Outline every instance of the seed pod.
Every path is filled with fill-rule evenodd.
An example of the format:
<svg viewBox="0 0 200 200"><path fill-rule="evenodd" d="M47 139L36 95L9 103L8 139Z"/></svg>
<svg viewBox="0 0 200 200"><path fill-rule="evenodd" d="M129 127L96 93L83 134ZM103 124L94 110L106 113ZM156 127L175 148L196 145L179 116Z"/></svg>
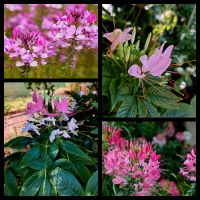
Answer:
<svg viewBox="0 0 200 200"><path fill-rule="evenodd" d="M134 43L136 34L136 27L134 27L132 32L131 41L132 45Z"/></svg>
<svg viewBox="0 0 200 200"><path fill-rule="evenodd" d="M125 53L128 46L128 41L126 41L123 48L124 49L124 53Z"/></svg>
<svg viewBox="0 0 200 200"><path fill-rule="evenodd" d="M121 43L119 43L118 46L118 54L120 59L123 59L124 58L123 47Z"/></svg>
<svg viewBox="0 0 200 200"><path fill-rule="evenodd" d="M151 40L152 33L149 33L148 37L147 38L145 43L144 50L148 50L147 49Z"/></svg>
<svg viewBox="0 0 200 200"><path fill-rule="evenodd" d="M139 50L140 40L138 40L135 47L138 51Z"/></svg>
<svg viewBox="0 0 200 200"><path fill-rule="evenodd" d="M130 54L130 48L129 46L126 50L125 57L126 62L130 61L129 60Z"/></svg>

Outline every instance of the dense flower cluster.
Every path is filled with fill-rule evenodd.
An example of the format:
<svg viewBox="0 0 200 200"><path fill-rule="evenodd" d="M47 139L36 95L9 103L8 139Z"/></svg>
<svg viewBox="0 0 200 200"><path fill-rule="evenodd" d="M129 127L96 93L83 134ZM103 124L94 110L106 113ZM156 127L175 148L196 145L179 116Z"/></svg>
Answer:
<svg viewBox="0 0 200 200"><path fill-rule="evenodd" d="M16 26L13 31L12 33L12 37L10 38L5 38L4 41L4 52L8 54L10 58L11 58L16 61L16 65L17 67L24 66L31 66L35 67L39 65L44 65L47 63L44 59L48 57L48 51L46 45L46 40L44 36L39 32L38 31L28 30L23 26Z"/></svg>
<svg viewBox="0 0 200 200"><path fill-rule="evenodd" d="M183 163L184 167L182 168L180 168L180 174L181 174L189 180L192 181L196 181L196 154L194 149L192 149L191 153L187 154L187 158L185 162Z"/></svg>
<svg viewBox="0 0 200 200"><path fill-rule="evenodd" d="M129 193L134 196L146 196L151 195L151 191L152 187L156 185L157 181L160 177L161 172L159 158L160 160L160 155L155 154L157 153L152 149L152 145L144 141L142 143L136 140L130 141L123 139L119 137L119 132L115 132L111 140L115 142L115 146L111 146L107 153L104 156L104 161L106 173L107 174L113 177L112 183L118 185L122 190L125 186L129 188Z"/></svg>
<svg viewBox="0 0 200 200"><path fill-rule="evenodd" d="M51 133L49 136L50 142L54 142L52 141L58 136L62 136L65 138L70 138L69 132L70 133L72 133L77 136L77 132L76 130L78 127L77 122L74 118L70 117L73 113L69 107L68 102L66 98L63 98L59 101L56 99L51 98L50 103L51 101L51 107L52 113L49 112L47 107L49 106L45 105L45 100L41 95L37 95L36 91L33 92L32 99L34 101L27 104L27 109L26 113L31 116L33 122L24 123L26 124L22 130L24 132L33 131L38 135L42 134L39 132L45 127L51 127ZM67 126L63 126L63 122L67 122Z"/></svg>
<svg viewBox="0 0 200 200"><path fill-rule="evenodd" d="M66 62L66 67L73 67L77 59L77 53L83 49L98 49L98 28L96 24L97 17L94 13L88 10L86 4L74 5L66 5L58 4L5 4L5 8L11 12L8 19L5 15L4 22L4 51L15 64L18 67L34 67L46 64L50 62L48 58L53 56L57 57L61 63ZM37 18L41 9L47 9L46 15L42 16L39 23ZM60 10L66 9L65 10L64 15ZM11 30L12 34L9 34Z"/></svg>

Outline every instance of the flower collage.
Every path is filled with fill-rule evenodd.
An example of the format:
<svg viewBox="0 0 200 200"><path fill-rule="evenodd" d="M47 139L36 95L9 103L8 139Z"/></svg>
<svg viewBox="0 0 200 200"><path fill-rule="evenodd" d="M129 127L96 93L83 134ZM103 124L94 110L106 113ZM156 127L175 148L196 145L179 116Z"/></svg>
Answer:
<svg viewBox="0 0 200 200"><path fill-rule="evenodd" d="M196 167L196 158L198 154L197 135L196 92L196 16L197 4L192 2L188 4L116 4L103 4L99 1L94 1L94 4L4 4L4 161L4 196L92 196L99 199L118 196L198 196L197 186L198 174Z"/></svg>

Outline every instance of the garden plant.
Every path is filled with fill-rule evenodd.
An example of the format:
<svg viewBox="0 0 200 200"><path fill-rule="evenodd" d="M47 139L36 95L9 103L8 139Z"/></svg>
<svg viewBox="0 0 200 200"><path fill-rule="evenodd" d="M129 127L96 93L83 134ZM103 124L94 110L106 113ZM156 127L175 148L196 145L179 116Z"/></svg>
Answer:
<svg viewBox="0 0 200 200"><path fill-rule="evenodd" d="M97 122L96 118L97 106L96 102L97 98L97 94L80 95L71 91L71 95L75 99L75 103L71 105L66 97L57 97L54 92L48 95L45 93L38 93L34 90L32 97L32 101L27 104L26 114L31 118L24 124L22 132L27 132L27 136L19 136L12 139L3 146L12 150L11 154L6 156L4 161L5 165L4 178L5 182L4 189L4 195L9 196L98 196L98 181L97 142Z"/></svg>

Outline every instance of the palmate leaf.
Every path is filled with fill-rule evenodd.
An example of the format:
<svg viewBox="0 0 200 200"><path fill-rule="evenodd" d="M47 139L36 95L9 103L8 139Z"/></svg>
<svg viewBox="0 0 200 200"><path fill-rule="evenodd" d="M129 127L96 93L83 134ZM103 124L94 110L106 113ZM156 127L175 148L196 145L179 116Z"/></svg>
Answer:
<svg viewBox="0 0 200 200"><path fill-rule="evenodd" d="M21 136L14 138L10 140L5 144L4 143L4 147L7 147L19 150L20 149L24 148L27 144L29 144L33 142L33 138L28 137L24 136Z"/></svg>
<svg viewBox="0 0 200 200"><path fill-rule="evenodd" d="M177 109L169 109L161 116L164 117L196 117L196 96L194 97L193 98L190 104L191 105L184 103L179 103L178 107L175 108Z"/></svg>
<svg viewBox="0 0 200 200"><path fill-rule="evenodd" d="M98 194L98 170L95 172L94 172L88 181L86 187L86 191L85 189L86 196L97 196Z"/></svg>
<svg viewBox="0 0 200 200"><path fill-rule="evenodd" d="M36 172L26 180L22 186L20 193L20 196L32 196L36 195L40 188L44 180L44 172L42 171L38 171L40 172Z"/></svg>
<svg viewBox="0 0 200 200"><path fill-rule="evenodd" d="M114 110L114 109L117 104L121 99L119 87L119 80L117 79L113 79L110 85L110 86L109 90L110 88L111 102L112 104L111 111Z"/></svg>
<svg viewBox="0 0 200 200"><path fill-rule="evenodd" d="M82 158L83 159L90 161L90 157L85 153L75 144L74 143L67 140L65 141L61 141L60 139L59 144L59 145L61 148L62 149L68 153Z"/></svg>
<svg viewBox="0 0 200 200"><path fill-rule="evenodd" d="M163 87L149 87L146 93L146 97L148 100L148 101L157 106L164 108L173 108L177 106L179 104L177 104L181 99L182 98L178 97L171 92L167 89Z"/></svg>
<svg viewBox="0 0 200 200"><path fill-rule="evenodd" d="M74 175L58 167L56 169L51 172L50 177L51 178L54 189L57 191L59 196L83 196L85 195L83 189L81 185L78 181L74 176Z"/></svg>
<svg viewBox="0 0 200 200"><path fill-rule="evenodd" d="M129 118L136 117L138 111L137 110L137 101L135 96L128 95L123 97L124 99L124 101L121 106L120 106L116 115L118 117L127 117Z"/></svg>

